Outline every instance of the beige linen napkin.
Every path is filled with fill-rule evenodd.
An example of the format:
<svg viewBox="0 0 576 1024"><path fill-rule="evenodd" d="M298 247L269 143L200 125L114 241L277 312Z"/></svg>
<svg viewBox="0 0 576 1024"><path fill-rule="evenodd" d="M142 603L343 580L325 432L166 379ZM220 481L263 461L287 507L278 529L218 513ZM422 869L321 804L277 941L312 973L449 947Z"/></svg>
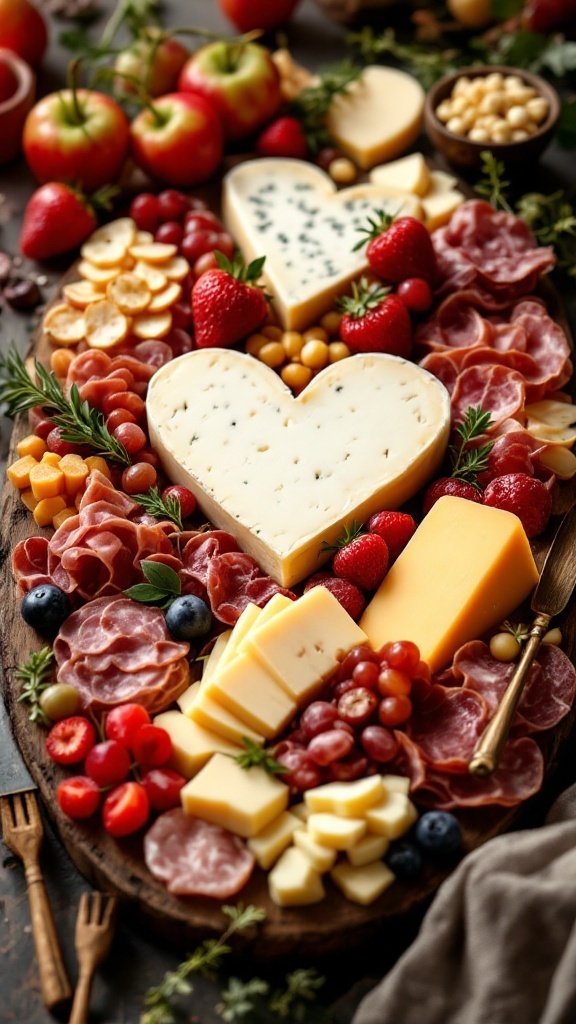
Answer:
<svg viewBox="0 0 576 1024"><path fill-rule="evenodd" d="M384 980L362 1001L352 1024L576 1024L576 785L567 790L552 807L545 827L499 836L468 856L440 889L423 922L418 937Z"/></svg>

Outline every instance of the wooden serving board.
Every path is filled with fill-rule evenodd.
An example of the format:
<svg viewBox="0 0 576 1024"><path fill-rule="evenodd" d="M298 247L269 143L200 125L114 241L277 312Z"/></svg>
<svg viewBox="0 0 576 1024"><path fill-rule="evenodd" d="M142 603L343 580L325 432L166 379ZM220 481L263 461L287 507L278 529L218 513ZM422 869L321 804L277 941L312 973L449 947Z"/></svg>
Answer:
<svg viewBox="0 0 576 1024"><path fill-rule="evenodd" d="M2 655L6 699L17 742L66 850L79 870L98 888L113 892L134 904L139 915L165 940L186 947L203 938L220 933L225 922L218 903L204 898L175 897L150 875L143 861L141 838L119 841L112 839L96 821L80 825L62 815L55 800L56 784L67 774L52 762L45 752L45 731L28 721L26 705L19 702L20 685L14 678L14 668L42 645L36 633L24 623L19 611L21 597L9 569L10 552L17 542L40 532L12 486L6 483L2 495L1 551L7 564L0 591L3 620ZM440 870L429 863L416 883L397 882L370 907L361 907L346 901L327 878L327 898L315 906L280 910L269 898L266 874L258 869L238 899L264 907L268 918L253 937L240 937L238 949L262 959L293 955L318 957L345 949L381 932L385 942L386 927L431 895L450 872L450 866ZM514 825L521 809L484 808L460 814L467 852ZM576 717L576 709L543 741L548 775L553 772L559 749L572 730ZM564 636L563 647L573 662L576 658L576 606L559 621ZM546 300L552 313L569 332L556 290L546 282ZM559 515L576 500L576 481L562 488L555 512ZM47 363L50 347L41 330L33 337L32 353ZM9 462L15 457L15 445L28 431L26 418L19 418L12 434ZM536 556L541 561L552 536L537 544ZM77 277L72 267L61 283ZM551 535L558 524L554 519Z"/></svg>

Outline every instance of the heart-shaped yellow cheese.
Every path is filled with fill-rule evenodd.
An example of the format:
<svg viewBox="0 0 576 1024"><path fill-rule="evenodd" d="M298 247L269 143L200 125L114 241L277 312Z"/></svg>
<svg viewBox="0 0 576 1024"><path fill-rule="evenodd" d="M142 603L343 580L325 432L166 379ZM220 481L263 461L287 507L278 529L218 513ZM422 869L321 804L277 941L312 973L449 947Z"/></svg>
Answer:
<svg viewBox="0 0 576 1024"><path fill-rule="evenodd" d="M162 367L150 381L147 402L149 434L171 480L192 489L209 521L233 534L242 548L284 586L291 586L315 570L328 556L322 549L323 540L330 543L354 520L362 524L375 510L398 507L417 491L436 470L444 454L450 427L449 395L442 384L428 372L403 359L385 354L356 355L324 369L296 399L274 372L251 356L231 350L203 349L181 356Z"/></svg>
<svg viewBox="0 0 576 1024"><path fill-rule="evenodd" d="M378 185L362 184L338 191L328 175L310 163L292 159L268 158L242 163L227 174L223 183L222 206L225 223L240 247L246 261L265 255L264 277L272 295L275 308L285 327L298 330L309 326L333 305L334 301L368 266L364 245L358 252L353 249L362 239L361 228L381 210L392 215L411 215L423 220L423 211L417 197L400 195Z"/></svg>

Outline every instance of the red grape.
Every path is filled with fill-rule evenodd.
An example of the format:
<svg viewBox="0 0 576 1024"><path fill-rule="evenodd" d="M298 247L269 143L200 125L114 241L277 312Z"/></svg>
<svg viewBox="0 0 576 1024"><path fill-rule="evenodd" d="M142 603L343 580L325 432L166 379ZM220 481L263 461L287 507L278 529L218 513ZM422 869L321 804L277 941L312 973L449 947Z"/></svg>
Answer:
<svg viewBox="0 0 576 1024"><path fill-rule="evenodd" d="M122 490L129 494L140 494L145 492L156 484L157 480L157 473L155 468L147 462L142 461L134 464L126 468L122 474Z"/></svg>
<svg viewBox="0 0 576 1024"><path fill-rule="evenodd" d="M308 748L309 755L317 765L324 767L347 756L352 750L354 746L354 738L349 733L342 730L331 729L321 733L311 739Z"/></svg>
<svg viewBox="0 0 576 1024"><path fill-rule="evenodd" d="M130 770L130 756L126 747L116 740L107 740L95 745L88 754L85 761L85 770L87 775L101 787L117 784L126 778Z"/></svg>
<svg viewBox="0 0 576 1024"><path fill-rule="evenodd" d="M119 391L107 396L103 401L102 408L105 415L107 415L115 409L123 409L128 411L137 419L143 416L145 411L145 402L141 397L133 392L127 390Z"/></svg>
<svg viewBox="0 0 576 1024"><path fill-rule="evenodd" d="M393 733L388 729L383 726L375 725L369 725L362 731L360 739L364 750L369 757L378 762L386 762L392 759L396 753L398 748L398 743Z"/></svg>
<svg viewBox="0 0 576 1024"><path fill-rule="evenodd" d="M49 433L45 440L48 450L53 453L63 456L70 454L79 454L81 451L81 446L77 444L63 440L62 437L62 431L60 427L54 427Z"/></svg>
<svg viewBox="0 0 576 1024"><path fill-rule="evenodd" d="M126 409L114 408L106 418L106 425L109 432L111 432L122 423L135 423L136 419L134 415Z"/></svg>
<svg viewBox="0 0 576 1024"><path fill-rule="evenodd" d="M187 196L183 193L174 189L167 189L159 193L157 199L160 217L164 222L169 221L181 222L190 209L190 202Z"/></svg>
<svg viewBox="0 0 576 1024"><path fill-rule="evenodd" d="M34 428L34 434L42 439L46 441L50 433L55 427L54 422L48 419L40 419Z"/></svg>
<svg viewBox="0 0 576 1024"><path fill-rule="evenodd" d="M386 662L390 667L405 673L412 678L420 662L420 652L416 644L410 641L397 641L385 644L379 653L382 660Z"/></svg>
<svg viewBox="0 0 576 1024"><path fill-rule="evenodd" d="M352 678L357 686L364 687L371 689L375 689L378 683L380 671L379 666L373 661L362 661L357 663L352 673Z"/></svg>
<svg viewBox="0 0 576 1024"><path fill-rule="evenodd" d="M129 455L137 454L145 447L147 439L145 433L137 424L127 423L122 423L111 433L125 448Z"/></svg>
<svg viewBox="0 0 576 1024"><path fill-rule="evenodd" d="M129 835L143 827L148 820L150 809L149 800L145 789L141 784L132 781L123 783L111 791L105 799L102 812L104 827L113 837L123 837Z"/></svg>
<svg viewBox="0 0 576 1024"><path fill-rule="evenodd" d="M369 764L368 759L356 751L343 760L335 762L331 765L329 770L331 780L341 782L354 781L368 775Z"/></svg>
<svg viewBox="0 0 576 1024"><path fill-rule="evenodd" d="M385 726L392 727L404 724L410 717L412 713L412 704L409 698L404 695L400 694L383 698L380 703L378 712L380 721Z"/></svg>
<svg viewBox="0 0 576 1024"><path fill-rule="evenodd" d="M180 328L186 330L190 327L192 320L192 313L191 306L183 300L174 304L171 308L173 326L176 328Z"/></svg>
<svg viewBox="0 0 576 1024"><path fill-rule="evenodd" d="M176 221L166 221L158 227L154 235L155 241L180 246L184 236L184 229L182 225Z"/></svg>
<svg viewBox="0 0 576 1024"><path fill-rule="evenodd" d="M378 704L378 699L376 694L372 691L364 687L355 687L341 696L338 702L338 716L352 725L361 725L368 721Z"/></svg>
<svg viewBox="0 0 576 1024"><path fill-rule="evenodd" d="M202 254L194 263L193 270L195 278L201 277L205 273L210 270L216 269L218 266L218 262L214 252L213 251Z"/></svg>
<svg viewBox="0 0 576 1024"><path fill-rule="evenodd" d="M184 224L186 233L191 233L200 230L205 230L218 233L224 231L224 226L221 220L212 211L205 209L200 210L192 210L185 215Z"/></svg>
<svg viewBox="0 0 576 1024"><path fill-rule="evenodd" d="M294 749L282 753L278 758L279 762L286 768L286 772L282 775L282 781L297 791L304 791L322 784L326 780L321 768L313 762L306 750L302 749Z"/></svg>
<svg viewBox="0 0 576 1024"><path fill-rule="evenodd" d="M157 196L151 193L144 192L136 196L131 203L129 212L131 217L135 222L138 230L154 232L160 223L161 215Z"/></svg>
<svg viewBox="0 0 576 1024"><path fill-rule="evenodd" d="M338 710L332 705L325 701L314 701L304 711L300 720L300 728L308 740L327 730L332 728L333 724L338 717Z"/></svg>
<svg viewBox="0 0 576 1024"><path fill-rule="evenodd" d="M193 266L199 257L207 253L213 252L216 247L220 235L215 231L200 229L186 234L181 244L181 253Z"/></svg>
<svg viewBox="0 0 576 1024"><path fill-rule="evenodd" d="M416 278L408 278L400 283L397 288L397 295L408 309L417 313L422 313L427 311L431 307L433 300L433 294L429 284L424 279Z"/></svg>
<svg viewBox="0 0 576 1024"><path fill-rule="evenodd" d="M378 689L383 696L409 695L411 690L411 680L409 676L404 673L392 668L383 668L378 677Z"/></svg>
<svg viewBox="0 0 576 1024"><path fill-rule="evenodd" d="M171 485L162 491L162 497L164 500L168 497L172 497L177 499L180 505L182 519L190 517L196 509L197 502L194 494L187 488L181 485Z"/></svg>
<svg viewBox="0 0 576 1024"><path fill-rule="evenodd" d="M340 665L338 672L338 679L343 680L352 676L352 673L357 664L364 661L373 661L379 665L379 655L365 644L354 648L345 656Z"/></svg>

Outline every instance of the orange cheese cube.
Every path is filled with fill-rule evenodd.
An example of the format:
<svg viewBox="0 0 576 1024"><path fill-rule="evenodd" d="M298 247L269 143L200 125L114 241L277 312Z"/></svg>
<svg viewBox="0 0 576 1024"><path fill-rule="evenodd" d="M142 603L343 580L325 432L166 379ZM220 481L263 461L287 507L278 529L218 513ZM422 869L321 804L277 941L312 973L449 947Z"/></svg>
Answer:
<svg viewBox="0 0 576 1024"><path fill-rule="evenodd" d="M23 504L32 512L38 503L38 500L35 498L31 489L27 489L22 491L20 497Z"/></svg>
<svg viewBox="0 0 576 1024"><path fill-rule="evenodd" d="M478 637L507 617L529 594L538 581L539 575L524 529L519 519L510 512L486 506L457 497L445 496L437 501L391 569L365 611L359 624L376 650L389 641L410 640L418 645L422 659L435 671L449 662L458 647L469 640Z"/></svg>
<svg viewBox="0 0 576 1024"><path fill-rule="evenodd" d="M100 456L90 456L84 460L90 472L95 471L99 471L111 481L111 472L104 458Z"/></svg>
<svg viewBox="0 0 576 1024"><path fill-rule="evenodd" d="M51 525L54 517L66 507L66 501L61 495L40 500L33 511L33 516L38 526L43 527Z"/></svg>
<svg viewBox="0 0 576 1024"><path fill-rule="evenodd" d="M23 457L28 455L39 461L47 449L46 442L41 438L34 434L30 434L23 438L17 445L18 454Z"/></svg>
<svg viewBox="0 0 576 1024"><path fill-rule="evenodd" d="M73 498L79 491L83 489L90 471L83 458L74 454L67 454L61 460L59 468L64 475L66 493Z"/></svg>
<svg viewBox="0 0 576 1024"><path fill-rule="evenodd" d="M6 472L9 480L15 487L21 490L26 489L30 487L30 473L33 468L38 465L37 461L32 455L27 455L13 462L8 468Z"/></svg>
<svg viewBox="0 0 576 1024"><path fill-rule="evenodd" d="M42 457L41 461L45 464L52 465L50 466L58 467L61 460L61 456L51 451L47 451Z"/></svg>
<svg viewBox="0 0 576 1024"><path fill-rule="evenodd" d="M55 530L59 528L59 526L69 518L73 516L77 515L77 511L75 507L66 507L60 511L52 517L52 524Z"/></svg>
<svg viewBox="0 0 576 1024"><path fill-rule="evenodd" d="M39 501L45 498L51 498L63 493L65 489L65 484L64 475L59 467L53 466L47 463L42 462L31 468L30 473L30 484L33 494Z"/></svg>

